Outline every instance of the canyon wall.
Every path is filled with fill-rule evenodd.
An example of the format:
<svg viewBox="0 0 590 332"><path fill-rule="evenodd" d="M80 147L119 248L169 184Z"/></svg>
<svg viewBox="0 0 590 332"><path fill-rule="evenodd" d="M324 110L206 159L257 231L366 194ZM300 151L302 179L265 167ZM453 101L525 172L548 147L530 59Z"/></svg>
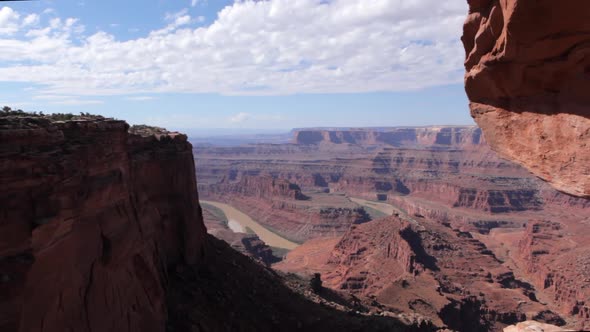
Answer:
<svg viewBox="0 0 590 332"><path fill-rule="evenodd" d="M299 292L287 286L283 277L207 234L198 200L192 147L184 135L146 126L129 128L125 122L96 117L64 122L53 122L45 117L21 117L1 116L0 121L0 200L0 330L12 332L113 331L234 331L238 330L285 331L345 329L383 331L432 331L432 325L403 320L397 316L347 315L347 306L323 299L310 299L305 285ZM254 252L264 261L270 259L270 249L254 237L239 238L246 252ZM288 194L292 188L282 186L280 180L275 192L258 192L262 195Z"/></svg>
<svg viewBox="0 0 590 332"><path fill-rule="evenodd" d="M309 145L327 143L338 144L375 145L408 146L420 145L424 146L459 147L475 146L484 143L480 128L475 127L415 127L383 128L333 129L300 129L294 130L294 144Z"/></svg>
<svg viewBox="0 0 590 332"><path fill-rule="evenodd" d="M517 162L559 190L575 196L590 198L590 97L588 93L590 86L590 22L587 14L590 9L590 4L583 1L568 1L563 3L547 0L517 0L497 1L469 1L470 7L462 38L466 52L465 69L465 88L470 101L471 113L484 132L491 147L505 157ZM558 219L530 220L518 244L519 254L515 259L526 269L534 283L545 292L561 311L576 320L579 328L588 328L588 270L588 239L583 237L588 219L582 219L575 223L565 223ZM545 193L543 200L566 203L567 198Z"/></svg>
<svg viewBox="0 0 590 332"><path fill-rule="evenodd" d="M422 219L418 222L408 218L392 216L353 226L336 244L331 240L323 241L323 249L328 255L319 254L318 243L305 244L291 252L285 261L277 265L278 269L293 272L321 272L327 286L351 293L384 310L414 312L430 318L438 326L445 326L458 331L498 331L507 325L525 320L527 316L545 312L548 317L559 317L536 299L535 287L518 279L484 244L467 233L452 229L427 219Z"/></svg>
<svg viewBox="0 0 590 332"><path fill-rule="evenodd" d="M295 132L294 144L244 146L240 147L202 147L195 151L198 164L199 190L202 195L229 202L267 226L279 227L287 237L309 219L297 214L287 219L285 213L298 205L344 206L361 198L371 201L363 205L368 212L380 202L391 206L385 214L394 216L360 223L347 223L337 232L315 233L319 238L305 242L289 254L284 261L275 266L287 272L320 273L326 285L339 291L353 293L369 307L398 312L416 312L433 319L438 326L446 325L458 330L496 331L527 318L575 328L588 328L586 260L590 238L584 230L589 221L590 201L559 192L521 166L499 157L487 144L481 133L473 127L452 127L450 139L442 140L439 135L441 127L429 128L405 128L404 139L387 142L377 140L375 134L399 129L346 129L301 129ZM286 181L308 200L293 199L294 195L260 187ZM531 226L547 224L556 225L558 231L531 234ZM313 142L299 136L302 132L317 139Z"/></svg>
<svg viewBox="0 0 590 332"><path fill-rule="evenodd" d="M470 100L471 113L482 129L490 146L502 155L523 165L536 175L548 181L556 188L571 195L590 197L590 82L590 22L588 18L590 3L583 1L556 2L551 0L471 0L462 38L466 52L465 69L465 89Z"/></svg>
<svg viewBox="0 0 590 332"><path fill-rule="evenodd" d="M236 233L229 228L228 223L229 221L224 213L216 207L206 204L201 203L203 214L203 219L208 233L219 239L224 241L237 251L243 254L261 262L265 265L268 266L281 259L273 255L272 249L255 234Z"/></svg>
<svg viewBox="0 0 590 332"><path fill-rule="evenodd" d="M435 144L436 139L426 140L420 139L415 132L421 132L435 138L443 128L407 128L403 130L413 132L406 140L410 145L397 147L383 143L374 145L338 143L329 140L314 144L261 145L242 147L212 147L195 149L195 153L198 163L199 191L202 196L214 199L235 200L240 206L239 200L250 198L258 201L241 205L247 208L258 207L271 202L275 212L304 202L275 195L262 197L258 194L238 187L257 182L259 187L265 187L269 176L278 181L286 180L301 189L304 195L311 190L333 193L344 193L349 196L391 203L413 214L428 215L435 219L454 223L456 227L472 225L482 230L497 224L510 224L521 227L528 220L524 214L512 222L517 212L542 214L553 210L557 215L567 207L572 207L578 210L590 207L587 201L559 193L530 174L525 168L500 158L487 145L480 132L474 127L452 127L450 133L460 133L449 145ZM304 132L313 133L323 137L325 130L299 129L294 139L299 140L298 133ZM368 129L365 136L389 131ZM307 217L295 216L294 223ZM459 142L479 142L475 145ZM354 131L360 135L361 129Z"/></svg>
<svg viewBox="0 0 590 332"><path fill-rule="evenodd" d="M195 264L203 254L206 233L198 204L192 148L185 135L170 134L138 136L128 133L128 125L123 121L101 120L54 122L41 118L6 118L0 118L0 174L2 181L0 192L0 331L164 331L167 315L165 288L168 268L177 264Z"/></svg>
<svg viewBox="0 0 590 332"><path fill-rule="evenodd" d="M284 179L276 178L267 174L260 174L259 176L247 175L241 175L237 181L232 181L227 178L222 179L220 183L208 186L203 191L202 197L228 203L242 211L274 232L292 241L301 243L312 238L341 235L347 230L350 225L369 221L370 217L363 208L350 204L335 207L318 202L302 193L299 186Z"/></svg>

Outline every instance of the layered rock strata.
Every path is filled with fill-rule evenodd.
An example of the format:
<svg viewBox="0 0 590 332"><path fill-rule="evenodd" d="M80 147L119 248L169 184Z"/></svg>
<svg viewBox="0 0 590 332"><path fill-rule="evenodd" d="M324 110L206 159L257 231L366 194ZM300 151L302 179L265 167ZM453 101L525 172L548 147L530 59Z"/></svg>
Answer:
<svg viewBox="0 0 590 332"><path fill-rule="evenodd" d="M570 1L563 3L547 0L518 0L498 1L487 0L483 1L469 1L470 9L465 25L462 39L466 52L465 69L465 88L470 101L471 113L482 129L490 146L502 155L523 165L536 175L548 181L559 190L577 196L590 197L590 97L587 92L590 88L590 22L587 14L590 9L590 4L583 1Z"/></svg>
<svg viewBox="0 0 590 332"><path fill-rule="evenodd" d="M336 243L326 240L324 250L331 251L331 255L311 255L306 243L289 254L286 261L276 266L284 271L305 272L319 271L329 287L354 293L360 298L372 299L374 305L383 309L417 313L430 317L438 325L461 331L499 331L504 327L524 320L540 313L551 313L556 317L560 317L537 300L535 287L517 278L484 244L467 233L452 229L424 219L419 222L397 217L388 217L353 227ZM296 264L291 261L306 261L304 266Z"/></svg>
<svg viewBox="0 0 590 332"><path fill-rule="evenodd" d="M304 243L277 266L286 271L309 274L320 271L327 285L344 292L352 292L371 305L372 301L396 311L415 312L440 319L439 323L461 330L496 330L525 319L533 319L580 328L585 326L584 307L588 301L585 289L584 264L577 257L583 256L590 240L581 227L588 223L589 201L561 193L529 173L525 168L500 158L489 148L480 133L472 127L462 129L453 127L455 138L445 142L406 137L391 144L371 138L372 132L387 132L386 128L361 133L354 129L357 138L348 140L332 138L330 132L346 133L350 130L319 130L318 141L312 144L257 145L245 147L203 148L198 151L201 183L199 188L204 195L215 193L247 209L257 206L273 206L260 215L266 224L297 224L298 220L285 219L280 211L287 210L293 205L318 201L342 204L340 198L354 201L358 198L389 204L394 214L408 222L397 228L377 220L352 226L344 235L324 233L321 238ZM287 181L297 185L310 200L280 199L281 204L271 205L276 199L229 188L243 184L246 177L249 183L263 183L269 175L276 181ZM559 228L547 242L537 239L527 242L530 225L547 222L557 224ZM425 252L439 262L459 262L437 270L417 261L417 257ZM403 228L405 234L417 233L413 247L400 235ZM555 286L545 287L545 280L552 275L561 276ZM467 317L477 325L463 326L460 317ZM391 241L388 261L384 241ZM434 128L428 136L436 137L441 130ZM464 272L477 267L484 271ZM283 226L288 237L290 228ZM415 228L414 222L425 229Z"/></svg>
<svg viewBox="0 0 590 332"><path fill-rule="evenodd" d="M177 264L196 264L203 254L205 231L198 205L192 147L185 136L173 133L161 136L140 136L128 134L128 126L124 121L108 120L54 122L41 118L0 118L0 201L0 327L3 331L164 331L167 317L165 286L168 268Z"/></svg>
<svg viewBox="0 0 590 332"><path fill-rule="evenodd" d="M369 146L372 145L387 145L399 147L422 146L426 145L433 146L463 148L471 146L477 146L484 142L480 129L475 127L444 127L418 127L369 129L365 128L351 129L299 129L294 131L294 143L302 145L335 144L349 144Z"/></svg>
<svg viewBox="0 0 590 332"><path fill-rule="evenodd" d="M252 176L246 175L241 177L239 181L231 181L225 178L219 184L207 187L205 198L229 203L275 232L295 242L303 242L312 238L329 236L342 235L350 225L362 223L367 221L371 218L363 208L350 204L335 207L330 205L318 204L310 197L303 194L299 186L284 179L276 179L268 175Z"/></svg>

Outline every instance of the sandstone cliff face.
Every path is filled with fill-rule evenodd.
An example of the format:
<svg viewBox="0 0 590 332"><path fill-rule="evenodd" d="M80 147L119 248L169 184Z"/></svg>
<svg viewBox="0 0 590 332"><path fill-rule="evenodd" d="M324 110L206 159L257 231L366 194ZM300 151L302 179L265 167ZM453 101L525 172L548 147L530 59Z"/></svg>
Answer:
<svg viewBox="0 0 590 332"><path fill-rule="evenodd" d="M353 226L341 239L335 246L327 263L330 267L330 271L325 278L333 287L359 292L379 292L379 277L387 275L388 281L394 281L405 275L411 275L423 269L422 265L416 261L422 259L413 250L410 242L405 239L416 235L409 223L391 216L389 219L380 219L361 227Z"/></svg>
<svg viewBox="0 0 590 332"><path fill-rule="evenodd" d="M590 21L588 17L590 3L583 1L558 2L550 0L470 0L470 13L464 27L463 42L466 50L465 75L466 92L471 102L471 113L482 129L490 146L502 155L516 161L560 190L576 196L590 197L590 93Z"/></svg>
<svg viewBox="0 0 590 332"><path fill-rule="evenodd" d="M299 186L284 179L276 179L271 176L262 176L243 176L239 182L232 182L224 179L221 186L212 188L211 194L217 194L222 195L230 193L242 195L260 199L270 200L280 198L290 200L305 200L309 198L302 194Z"/></svg>
<svg viewBox="0 0 590 332"><path fill-rule="evenodd" d="M402 128L376 129L352 129L348 130L340 129L307 129L294 130L294 143L303 145L334 144L375 145L382 144L389 145L398 147L403 146L428 145L430 146L437 145L441 147L459 147L476 146L485 142L480 129L476 127L424 127L422 128Z"/></svg>
<svg viewBox="0 0 590 332"><path fill-rule="evenodd" d="M198 205L192 148L184 135L170 135L143 137L128 134L126 122L110 120L55 122L37 118L0 118L0 201L0 331L164 331L167 316L165 290L167 268L178 263L194 264L201 258L206 233Z"/></svg>
<svg viewBox="0 0 590 332"><path fill-rule="evenodd" d="M568 231L585 232L584 226L574 229L567 230L559 223L540 220L529 223L519 243L519 251L521 263L530 274L535 285L544 291L557 306L564 315L573 317L575 327L582 330L590 328L590 283L590 251L578 242L578 238L570 238L568 242L563 240Z"/></svg>
<svg viewBox="0 0 590 332"><path fill-rule="evenodd" d="M369 298L380 306L408 312L416 312L431 318L435 324L459 331L498 331L507 325L525 320L528 314L545 312L547 316L560 318L536 300L534 287L518 279L484 244L467 233L442 226L427 219L415 220L393 216L354 226L338 241L325 241L324 251L317 249L319 242L306 243L290 253L285 261L276 267L293 272L293 267L305 271L320 271L327 286L356 294L360 298ZM331 250L331 254L326 256L318 253ZM296 264L302 260L306 265Z"/></svg>

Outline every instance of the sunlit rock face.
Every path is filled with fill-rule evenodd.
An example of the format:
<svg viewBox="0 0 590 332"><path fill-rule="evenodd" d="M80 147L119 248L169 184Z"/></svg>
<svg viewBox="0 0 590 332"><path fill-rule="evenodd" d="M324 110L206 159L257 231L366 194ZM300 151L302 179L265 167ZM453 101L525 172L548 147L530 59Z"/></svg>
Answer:
<svg viewBox="0 0 590 332"><path fill-rule="evenodd" d="M465 69L465 84L472 115L483 130L489 145L503 156L516 161L560 190L575 196L590 197L590 21L588 17L590 1L516 0L469 0L470 11L464 26L463 42L466 50Z"/></svg>

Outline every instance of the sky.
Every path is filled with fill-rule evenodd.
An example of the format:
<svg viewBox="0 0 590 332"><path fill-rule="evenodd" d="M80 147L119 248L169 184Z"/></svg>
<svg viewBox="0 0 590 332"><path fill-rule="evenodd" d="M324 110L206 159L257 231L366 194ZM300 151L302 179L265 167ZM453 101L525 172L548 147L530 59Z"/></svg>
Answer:
<svg viewBox="0 0 590 332"><path fill-rule="evenodd" d="M29 111L58 112L87 112L124 119L133 124L145 123L174 129L193 128L228 128L287 129L298 127L345 127L473 124L463 87L464 53L460 38L467 9L467 1L411 0L268 0L264 1L196 0L92 0L41 0L28 2L1 2L0 10L0 103Z"/></svg>

